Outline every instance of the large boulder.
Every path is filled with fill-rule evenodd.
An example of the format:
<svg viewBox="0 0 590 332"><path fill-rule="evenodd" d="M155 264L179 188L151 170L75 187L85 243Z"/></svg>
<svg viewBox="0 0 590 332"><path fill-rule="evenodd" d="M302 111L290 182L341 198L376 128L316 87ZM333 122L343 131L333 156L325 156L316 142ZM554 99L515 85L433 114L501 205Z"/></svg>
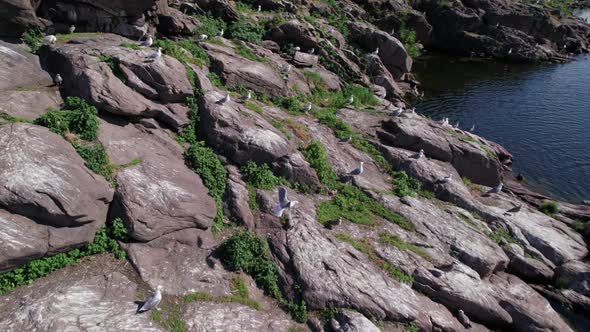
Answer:
<svg viewBox="0 0 590 332"><path fill-rule="evenodd" d="M232 217L237 221L244 225L249 229L254 229L254 217L249 205L249 192L246 183L241 179L241 175L238 168L232 165L227 165L226 169L228 172L228 179L226 192L224 202L224 212L228 215Z"/></svg>
<svg viewBox="0 0 590 332"><path fill-rule="evenodd" d="M195 227L205 229L211 226L216 215L216 206L199 176L185 165L180 147L161 129L148 129L141 125L120 123L120 127L115 123L104 121L101 125L101 131L99 138L115 162L128 163L134 159L140 159L138 164L118 171L117 178L116 207L113 212L122 215L128 223L132 237L141 241L148 241L168 233L187 228Z"/></svg>
<svg viewBox="0 0 590 332"><path fill-rule="evenodd" d="M118 331L137 331L157 332L164 331L151 321L148 315L136 315L137 307L134 301L145 299L137 296L138 286L125 275L134 272L105 255L91 258L84 267L74 266L58 271L48 277L36 281L31 285L22 287L9 294L0 296L0 330L5 331L86 331L95 330Z"/></svg>
<svg viewBox="0 0 590 332"><path fill-rule="evenodd" d="M188 122L187 114L179 114L175 103L183 100L193 92L184 68L176 59L164 55L154 61L149 61L144 58L154 51L148 49L137 51L120 46L122 42L133 42L117 35L103 34L92 37L79 37L66 44L41 48L40 53L41 61L51 72L60 74L64 81L62 88L67 95L79 96L104 111L136 120L142 118L154 118L175 128L179 128Z"/></svg>
<svg viewBox="0 0 590 332"><path fill-rule="evenodd" d="M58 108L62 101L58 87L54 85L52 77L40 67L39 58L35 55L30 53L23 44L13 44L0 40L0 99L4 101L0 105L0 113L7 113L9 115L32 120L45 113L48 108Z"/></svg>
<svg viewBox="0 0 590 332"><path fill-rule="evenodd" d="M195 29L201 25L196 18L184 14L180 11L174 8L168 7L170 8L166 8L165 12L158 15L159 22L158 26L158 30L165 34L174 35L187 35L189 36L193 34Z"/></svg>
<svg viewBox="0 0 590 332"><path fill-rule="evenodd" d="M97 228L106 221L107 210L113 195L113 190L104 178L93 173L86 167L84 161L67 141L47 128L21 123L0 125L0 144L3 148L0 157L0 205L12 212L20 214L43 224L62 227L79 227L91 223Z"/></svg>
<svg viewBox="0 0 590 332"><path fill-rule="evenodd" d="M48 22L37 17L35 13L36 8L33 7L33 2L29 0L4 0L0 2L0 37L8 37L19 38L26 30L34 28L44 28Z"/></svg>
<svg viewBox="0 0 590 332"><path fill-rule="evenodd" d="M197 132L202 134L208 144L238 164L243 164L250 160L259 163L269 163L289 154L293 148L290 142L281 132L271 125L260 115L233 101L223 103L219 101L225 96L217 92L213 91L208 93L201 99L200 110L200 125Z"/></svg>

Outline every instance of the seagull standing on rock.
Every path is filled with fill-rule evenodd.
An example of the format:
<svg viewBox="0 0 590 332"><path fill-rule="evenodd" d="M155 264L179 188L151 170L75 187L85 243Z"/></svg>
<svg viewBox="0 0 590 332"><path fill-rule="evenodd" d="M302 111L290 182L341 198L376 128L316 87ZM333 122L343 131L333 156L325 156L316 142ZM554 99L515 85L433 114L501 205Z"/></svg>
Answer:
<svg viewBox="0 0 590 332"><path fill-rule="evenodd" d="M230 94L228 91L223 98L218 101L219 104L224 104L230 101Z"/></svg>
<svg viewBox="0 0 590 332"><path fill-rule="evenodd" d="M347 99L346 103L350 105L351 104L353 104L354 100L354 95L352 95Z"/></svg>
<svg viewBox="0 0 590 332"><path fill-rule="evenodd" d="M242 98L243 101L247 101L251 99L251 94L252 96L251 90L248 90L246 95L242 97Z"/></svg>
<svg viewBox="0 0 590 332"><path fill-rule="evenodd" d="M158 47L157 50L148 56L146 58L154 60L154 61L161 57L162 53L162 51L161 47Z"/></svg>
<svg viewBox="0 0 590 332"><path fill-rule="evenodd" d="M217 34L218 37L223 37L224 33L224 29L221 29Z"/></svg>
<svg viewBox="0 0 590 332"><path fill-rule="evenodd" d="M54 35L46 35L42 40L43 43L46 43L53 44L57 42L57 37Z"/></svg>
<svg viewBox="0 0 590 332"><path fill-rule="evenodd" d="M76 28L74 25L71 25L69 28L69 33L72 34L75 32Z"/></svg>
<svg viewBox="0 0 590 332"><path fill-rule="evenodd" d="M296 201L290 201L287 196L287 192L285 188L281 186L278 190L278 202L275 207L273 211L274 215L279 218L283 215L286 210L289 210L289 214L290 213L290 209L295 206L298 202Z"/></svg>
<svg viewBox="0 0 590 332"><path fill-rule="evenodd" d="M309 112L312 108L312 103L308 103L303 109L304 112Z"/></svg>
<svg viewBox="0 0 590 332"><path fill-rule="evenodd" d="M292 68L291 64L288 64L287 67L284 68L281 72L284 74L286 74L290 72Z"/></svg>
<svg viewBox="0 0 590 332"><path fill-rule="evenodd" d="M261 5L258 5L257 11L260 12L261 12Z"/></svg>
<svg viewBox="0 0 590 332"><path fill-rule="evenodd" d="M54 81L57 86L61 86L63 82L63 80L60 74L59 73L55 75L54 80Z"/></svg>
<svg viewBox="0 0 590 332"><path fill-rule="evenodd" d="M402 108L397 108L399 109L395 109L392 114L395 116L399 117L404 111L404 109Z"/></svg>
<svg viewBox="0 0 590 332"><path fill-rule="evenodd" d="M365 162L361 161L359 167L353 170L348 174L352 176L360 175L364 172L364 168L363 167L364 163Z"/></svg>
<svg viewBox="0 0 590 332"><path fill-rule="evenodd" d="M296 46L294 49L295 52L298 52L302 49L298 46Z"/></svg>
<svg viewBox="0 0 590 332"><path fill-rule="evenodd" d="M453 127L454 129L458 129L459 127L459 122L457 122Z"/></svg>
<svg viewBox="0 0 590 332"><path fill-rule="evenodd" d="M418 153L415 156L414 154L414 158L418 160L424 157L425 156L424 151L423 149L420 149Z"/></svg>
<svg viewBox="0 0 590 332"><path fill-rule="evenodd" d="M208 35L204 34L201 34L199 37L199 41L203 41L207 39L208 39Z"/></svg>
<svg viewBox="0 0 590 332"><path fill-rule="evenodd" d="M146 47L151 47L153 43L153 39L151 35L147 35L147 38L139 44L141 45L139 46Z"/></svg>
<svg viewBox="0 0 590 332"><path fill-rule="evenodd" d="M157 307L157 306L160 302L162 298L161 289L162 291L162 286L158 285L155 292L145 301L143 305L139 308L138 313L142 313L150 310Z"/></svg>
<svg viewBox="0 0 590 332"><path fill-rule="evenodd" d="M443 184L448 183L450 182L452 178L452 174L448 174L450 175L444 176L444 177L437 180L437 182Z"/></svg>
<svg viewBox="0 0 590 332"><path fill-rule="evenodd" d="M379 48L375 48L377 49L371 54L377 56L379 53Z"/></svg>
<svg viewBox="0 0 590 332"><path fill-rule="evenodd" d="M349 136L345 138L340 140L340 143L349 143L352 139L352 135L349 135Z"/></svg>
<svg viewBox="0 0 590 332"><path fill-rule="evenodd" d="M475 123L470 129L469 131L472 132L475 130Z"/></svg>
<svg viewBox="0 0 590 332"><path fill-rule="evenodd" d="M494 187L484 194L486 194L487 195L500 193L501 192L503 187L503 183L501 182L495 187Z"/></svg>

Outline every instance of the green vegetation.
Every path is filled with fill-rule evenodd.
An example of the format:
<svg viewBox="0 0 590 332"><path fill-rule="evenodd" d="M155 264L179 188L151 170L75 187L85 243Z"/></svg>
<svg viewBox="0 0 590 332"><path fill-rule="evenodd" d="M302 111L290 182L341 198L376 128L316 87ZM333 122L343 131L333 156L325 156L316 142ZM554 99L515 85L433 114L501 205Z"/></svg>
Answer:
<svg viewBox="0 0 590 332"><path fill-rule="evenodd" d="M575 230L579 232L583 232L584 231L586 226L586 222L579 220L575 220L574 227Z"/></svg>
<svg viewBox="0 0 590 332"><path fill-rule="evenodd" d="M460 219L469 225L477 229L479 229L479 226L475 223L467 216L461 213L459 213L458 216Z"/></svg>
<svg viewBox="0 0 590 332"><path fill-rule="evenodd" d="M209 16L201 15L196 17L201 24L198 28L193 31L193 34L197 35L204 34L211 38L215 37L218 33L220 31L227 28L227 24L220 18Z"/></svg>
<svg viewBox="0 0 590 332"><path fill-rule="evenodd" d="M271 120L268 120L270 124L283 133L287 139L291 139L292 137L291 133L286 129L282 121L270 119Z"/></svg>
<svg viewBox="0 0 590 332"><path fill-rule="evenodd" d="M418 48L418 43L416 39L416 32L404 26L403 25L399 32L400 34L400 38L403 43L405 48L409 55L413 58L419 57L421 55L421 51L419 47Z"/></svg>
<svg viewBox="0 0 590 332"><path fill-rule="evenodd" d="M289 185L288 181L284 178L275 176L267 164L263 164L259 165L252 161L249 161L248 163L241 167L241 173L244 179L247 184L259 189L268 190L273 189L278 186L283 185Z"/></svg>
<svg viewBox="0 0 590 332"><path fill-rule="evenodd" d="M262 115L263 113L263 108L254 102L249 100L244 102L244 106L249 109L257 113Z"/></svg>
<svg viewBox="0 0 590 332"><path fill-rule="evenodd" d="M172 305L160 304L159 309L161 310L154 310L150 311L151 315L151 319L157 323L161 326L166 330L172 332L186 332L186 327L182 318L182 313L179 305Z"/></svg>
<svg viewBox="0 0 590 332"><path fill-rule="evenodd" d="M190 146L185 151L185 160L188 166L199 175L205 185L209 190L209 194L216 201L217 209L217 214L213 230L217 232L221 230L223 226L222 199L225 192L227 179L227 172L214 150L206 146L205 142L197 140L196 133L199 120L197 103L194 97L188 97L186 103L189 108L189 123L177 137L177 142L182 145L186 144Z"/></svg>
<svg viewBox="0 0 590 332"><path fill-rule="evenodd" d="M98 113L96 107L90 105L82 99L77 97L68 97L66 100L62 110L51 110L35 120L35 124L47 127L52 131L63 136L69 132L76 134L82 139L87 140L93 140L97 138L98 132L99 121L97 117Z"/></svg>
<svg viewBox="0 0 590 332"><path fill-rule="evenodd" d="M74 142L72 144L79 155L86 161L86 165L90 170L99 175L101 175L115 187L116 185L115 178L117 169L116 165L111 164L106 149L102 145L98 144L85 145L78 142Z"/></svg>
<svg viewBox="0 0 590 332"><path fill-rule="evenodd" d="M551 217L554 217L559 211L559 207L558 203L547 201L549 202L544 202L539 208L540 211L547 215Z"/></svg>
<svg viewBox="0 0 590 332"><path fill-rule="evenodd" d="M135 43L123 42L118 45L121 47L123 47L135 50L139 50L142 48L137 44Z"/></svg>
<svg viewBox="0 0 590 332"><path fill-rule="evenodd" d="M192 71L188 66L188 64L195 64L199 66L209 65L210 60L205 50L198 44L186 39L176 41L172 41L167 39L155 39L154 42L153 47L161 47L164 54L174 57L184 65L190 80L192 83L194 80L191 75Z"/></svg>
<svg viewBox="0 0 590 332"><path fill-rule="evenodd" d="M262 62L266 62L269 61L265 58L260 57L254 53L251 49L246 46L242 45L239 45L234 49L236 53L237 54L245 58L253 61Z"/></svg>
<svg viewBox="0 0 590 332"><path fill-rule="evenodd" d="M402 271L402 270L390 263L380 257L375 250L368 242L367 240L359 240L355 239L347 234L339 233L334 235L338 239L349 244L359 251L365 253L371 261L377 266L383 270L391 277L403 283L411 285L413 282L413 277Z"/></svg>
<svg viewBox="0 0 590 332"><path fill-rule="evenodd" d="M184 303L189 303L198 301L202 301L220 303L239 303L247 306L251 308L256 310L260 310L261 306L259 302L253 299L249 299L249 291L242 278L237 277L232 280L233 292L235 293L231 295L221 296L217 296L206 293L200 292L192 293L184 296L183 299Z"/></svg>
<svg viewBox="0 0 590 332"><path fill-rule="evenodd" d="M92 37L101 35L103 33L97 32L77 32L79 33L63 34L57 34L56 37L57 38L57 42L61 43L65 43L72 39L72 38L81 37Z"/></svg>
<svg viewBox="0 0 590 332"><path fill-rule="evenodd" d="M420 330L418 326L415 322L412 322L408 324L404 327L404 332L419 332Z"/></svg>
<svg viewBox="0 0 590 332"><path fill-rule="evenodd" d="M409 176L403 171L399 171L394 173L394 191L393 189L394 194L400 197L410 196L412 197L416 196L417 193L421 191L421 182L416 179Z"/></svg>
<svg viewBox="0 0 590 332"><path fill-rule="evenodd" d="M124 222L118 218L103 226L97 231L94 241L79 248L55 255L32 260L12 271L0 274L0 294L4 294L22 285L30 284L36 279L47 275L59 269L76 263L83 257L106 252L114 253L117 258L122 259L126 257L126 253L120 248L117 241L128 241L127 229Z"/></svg>
<svg viewBox="0 0 590 332"><path fill-rule="evenodd" d="M517 243L517 240L512 236L508 230L501 228L495 228L491 233L487 232L487 236L494 241L499 245L502 245L503 242L512 243Z"/></svg>
<svg viewBox="0 0 590 332"><path fill-rule="evenodd" d="M473 185L472 181L468 178L464 176L463 178L462 176L462 180L465 186L469 187Z"/></svg>
<svg viewBox="0 0 590 332"><path fill-rule="evenodd" d="M264 26L255 23L247 18L243 17L241 19L231 24L228 29L228 34L230 38L252 43L258 43L262 41L262 38L266 32Z"/></svg>
<svg viewBox="0 0 590 332"><path fill-rule="evenodd" d="M272 98L272 103L281 108L290 114L295 115L300 115L304 114L303 108L305 104L305 97L302 95L294 97L290 97L276 96Z"/></svg>
<svg viewBox="0 0 590 332"><path fill-rule="evenodd" d="M321 319L324 324L329 322L336 317L339 311L338 308L336 308L332 306L329 306L322 309L319 314Z"/></svg>
<svg viewBox="0 0 590 332"><path fill-rule="evenodd" d="M13 116L3 112L0 112L0 125L2 125L8 123L12 123L21 122L30 123L33 122L29 120L24 118Z"/></svg>
<svg viewBox="0 0 590 332"><path fill-rule="evenodd" d="M307 321L307 311L305 302L297 303L286 299L279 288L278 277L278 270L275 264L270 257L268 243L251 232L245 231L234 235L221 244L220 248L221 260L225 267L232 271L240 270L252 276L258 286L265 291L265 293L275 298L284 307L289 311L295 320L302 323Z"/></svg>
<svg viewBox="0 0 590 332"><path fill-rule="evenodd" d="M389 245L397 248L400 250L407 250L411 251L424 258L428 260L432 258L420 248L412 244L406 242L398 236L385 231L379 233L379 242L382 244Z"/></svg>
<svg viewBox="0 0 590 332"><path fill-rule="evenodd" d="M207 75L208 78L212 84L214 86L218 88L223 89L225 86L222 80L222 79L217 73L213 72L209 72Z"/></svg>
<svg viewBox="0 0 590 332"><path fill-rule="evenodd" d="M330 164L326 153L324 148L320 141L313 140L302 152L306 159L310 164L311 167L315 169L318 176L321 182L325 185L331 190L337 189L341 184L336 173L335 173Z"/></svg>
<svg viewBox="0 0 590 332"><path fill-rule="evenodd" d="M38 49L41 47L44 36L43 32L38 28L28 29L22 36L22 39L24 43L28 45L29 48L31 53L37 53Z"/></svg>
<svg viewBox="0 0 590 332"><path fill-rule="evenodd" d="M116 59L111 55L97 55L101 62L103 62L107 64L115 76L119 78L120 80L124 82L126 81L126 77L125 75L119 66Z"/></svg>

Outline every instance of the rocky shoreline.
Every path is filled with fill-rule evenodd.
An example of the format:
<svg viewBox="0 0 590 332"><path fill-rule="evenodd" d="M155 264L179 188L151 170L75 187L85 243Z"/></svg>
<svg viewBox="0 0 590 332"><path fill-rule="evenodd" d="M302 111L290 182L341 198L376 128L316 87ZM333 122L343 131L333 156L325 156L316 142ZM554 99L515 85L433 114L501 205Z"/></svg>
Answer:
<svg viewBox="0 0 590 332"><path fill-rule="evenodd" d="M0 36L15 38L25 33L25 43L0 42L0 173L0 331L114 330L119 331L574 331L547 301L549 297L581 313L590 313L590 265L588 261L590 207L554 201L524 187L509 172L513 156L501 146L482 137L412 112L407 103L422 94L412 74L412 56L431 48L462 55L493 57L510 61L567 61L569 53L588 52L590 25L539 5L513 1L389 1L319 2L199 0L191 4L161 1L94 2L90 11L86 3L0 1ZM158 310L137 315L138 303L160 284L164 294ZM278 218L275 209L280 186L296 204ZM30 31L33 26L56 35L56 43L41 43L42 35ZM141 46L137 39L147 34L155 37L151 47Z"/></svg>

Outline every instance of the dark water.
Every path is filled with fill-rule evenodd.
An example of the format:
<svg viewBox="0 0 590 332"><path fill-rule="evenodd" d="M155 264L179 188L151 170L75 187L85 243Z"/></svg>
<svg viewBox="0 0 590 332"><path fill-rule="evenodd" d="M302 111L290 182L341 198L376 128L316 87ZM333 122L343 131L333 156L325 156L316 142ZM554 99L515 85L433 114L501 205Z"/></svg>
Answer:
<svg viewBox="0 0 590 332"><path fill-rule="evenodd" d="M520 65L491 61L462 59L444 56L432 56L424 61L415 63L414 69L425 90L425 99L416 106L417 111L438 120L447 116L453 124L460 122L460 128L469 129L475 123L475 133L505 146L514 156L513 170L524 175L529 186L541 192L562 200L578 203L582 200L590 200L590 60L583 56L570 63L562 64Z"/></svg>

